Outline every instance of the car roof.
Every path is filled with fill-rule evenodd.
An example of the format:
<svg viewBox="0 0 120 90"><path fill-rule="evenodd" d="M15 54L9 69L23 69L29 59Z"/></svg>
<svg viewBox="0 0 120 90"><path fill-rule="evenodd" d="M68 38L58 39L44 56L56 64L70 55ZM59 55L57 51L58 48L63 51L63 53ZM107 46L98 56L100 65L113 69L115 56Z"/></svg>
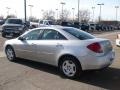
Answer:
<svg viewBox="0 0 120 90"><path fill-rule="evenodd" d="M50 25L52 26L43 27L39 27L35 29L51 29L58 30L58 31L63 29L66 28L74 28L72 27L63 26L57 25ZM36 30L34 29L33 29L31 30Z"/></svg>

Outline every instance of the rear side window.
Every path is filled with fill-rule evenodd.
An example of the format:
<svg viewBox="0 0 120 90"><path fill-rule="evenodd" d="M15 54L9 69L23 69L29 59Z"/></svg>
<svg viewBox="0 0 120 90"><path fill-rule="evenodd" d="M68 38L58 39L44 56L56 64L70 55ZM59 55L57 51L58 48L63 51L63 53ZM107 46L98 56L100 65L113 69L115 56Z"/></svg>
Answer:
<svg viewBox="0 0 120 90"><path fill-rule="evenodd" d="M93 39L94 37L94 36L88 33L75 28L64 28L63 30L77 38L81 40Z"/></svg>
<svg viewBox="0 0 120 90"><path fill-rule="evenodd" d="M49 29L51 30L44 30L42 37L42 40L66 40L66 38L61 34L57 31L53 30Z"/></svg>

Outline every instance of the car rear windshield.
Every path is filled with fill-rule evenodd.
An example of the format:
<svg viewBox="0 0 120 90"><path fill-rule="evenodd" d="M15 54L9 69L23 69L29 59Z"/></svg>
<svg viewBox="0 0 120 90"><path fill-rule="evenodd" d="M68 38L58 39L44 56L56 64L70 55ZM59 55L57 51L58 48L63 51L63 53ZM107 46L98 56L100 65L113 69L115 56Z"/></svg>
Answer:
<svg viewBox="0 0 120 90"><path fill-rule="evenodd" d="M6 22L6 23L11 24L22 24L22 20L18 19L8 19Z"/></svg>
<svg viewBox="0 0 120 90"><path fill-rule="evenodd" d="M74 36L79 39L82 40L92 39L95 38L94 36L88 33L75 28L64 28L63 30Z"/></svg>

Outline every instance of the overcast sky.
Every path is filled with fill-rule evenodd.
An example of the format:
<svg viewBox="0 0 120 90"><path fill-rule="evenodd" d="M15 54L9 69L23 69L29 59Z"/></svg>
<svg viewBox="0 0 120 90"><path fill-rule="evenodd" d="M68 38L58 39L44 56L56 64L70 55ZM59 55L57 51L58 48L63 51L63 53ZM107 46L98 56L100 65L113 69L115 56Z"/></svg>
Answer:
<svg viewBox="0 0 120 90"><path fill-rule="evenodd" d="M42 15L40 14L42 13L41 10L54 10L54 12L57 8L60 12L61 10L61 6L60 2L62 2L62 1L66 3L66 6L65 4L64 9L66 9L70 11L71 12L72 12L72 8L75 8L75 12L77 15L77 7L78 3L77 5L78 0L25 0L27 1L27 16L30 16L30 8L28 6L30 4L34 5L33 9L32 10L32 15L38 17L36 18L41 18ZM115 20L116 11L115 8L116 4L118 6L120 6L120 0L80 0L80 9L89 10L91 13L91 17L92 15L92 11L91 7L94 6L95 8L95 19L97 19L99 14L99 6L96 4L100 3L104 3L104 6L102 6L102 19L107 20ZM6 7L7 7L11 8L9 12L11 14L16 14L19 18L23 18L24 16L24 0L0 0L0 15L6 16L7 15L7 11ZM118 10L118 18L120 21L120 7Z"/></svg>

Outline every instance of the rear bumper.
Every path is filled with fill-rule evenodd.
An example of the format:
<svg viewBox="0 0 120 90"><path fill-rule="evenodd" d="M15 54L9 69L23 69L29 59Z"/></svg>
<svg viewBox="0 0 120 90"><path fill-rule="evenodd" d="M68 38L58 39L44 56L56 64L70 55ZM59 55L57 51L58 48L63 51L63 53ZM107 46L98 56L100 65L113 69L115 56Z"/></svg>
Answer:
<svg viewBox="0 0 120 90"><path fill-rule="evenodd" d="M83 57L81 61L81 58L79 58L81 63L82 69L83 70L90 70L101 69L105 67L107 67L112 64L114 59L115 59L115 53L116 52L112 51L107 54L103 56L93 57L88 55L88 57L84 57L84 60Z"/></svg>

